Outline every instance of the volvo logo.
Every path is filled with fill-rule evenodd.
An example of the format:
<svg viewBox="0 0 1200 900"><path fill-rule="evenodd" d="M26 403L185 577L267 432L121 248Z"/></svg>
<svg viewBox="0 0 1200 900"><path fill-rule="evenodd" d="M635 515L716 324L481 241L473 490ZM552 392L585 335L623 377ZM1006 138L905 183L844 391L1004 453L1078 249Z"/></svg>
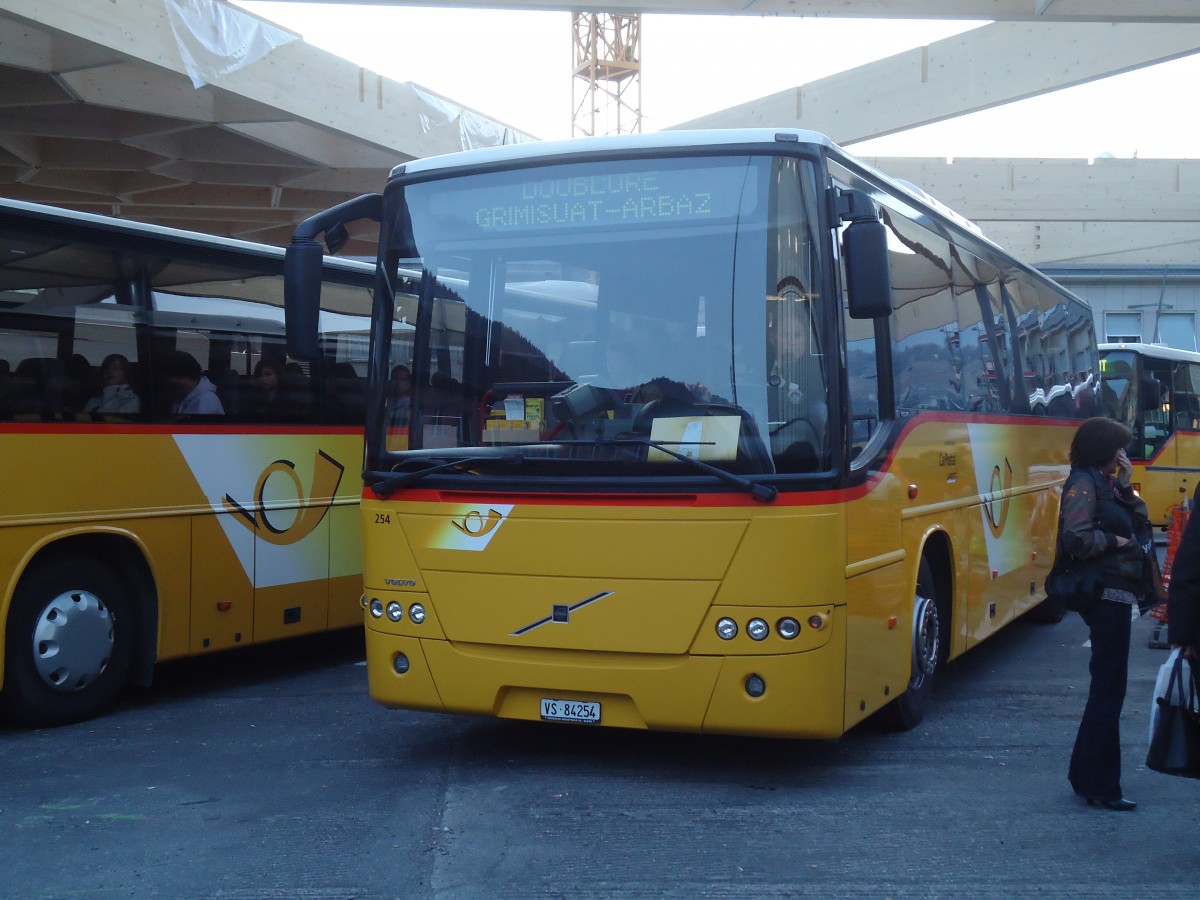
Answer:
<svg viewBox="0 0 1200 900"><path fill-rule="evenodd" d="M511 636L520 636L549 623L569 624L570 614L590 604L605 598L613 593L612 591L603 591L571 605L565 604L553 604L550 614L511 633Z"/></svg>

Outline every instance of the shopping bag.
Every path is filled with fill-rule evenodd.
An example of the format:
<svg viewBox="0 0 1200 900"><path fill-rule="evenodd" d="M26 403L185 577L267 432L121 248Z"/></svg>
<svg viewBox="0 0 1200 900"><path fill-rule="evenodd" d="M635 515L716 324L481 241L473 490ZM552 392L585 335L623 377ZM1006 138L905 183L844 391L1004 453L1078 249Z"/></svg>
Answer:
<svg viewBox="0 0 1200 900"><path fill-rule="evenodd" d="M1160 711L1163 707L1159 702L1161 698L1167 698L1170 678L1177 659L1181 656L1182 651L1179 647L1171 650L1166 660L1159 668L1153 692L1150 711L1148 741L1153 740L1154 732L1156 728ZM1188 661L1184 659L1184 666L1189 665Z"/></svg>
<svg viewBox="0 0 1200 900"><path fill-rule="evenodd" d="M1200 778L1200 712L1197 707L1197 695L1188 663L1177 651L1172 654L1173 661L1164 664L1163 669L1169 666L1165 691L1159 696L1157 685L1152 707L1152 728L1146 766L1152 770L1181 777Z"/></svg>

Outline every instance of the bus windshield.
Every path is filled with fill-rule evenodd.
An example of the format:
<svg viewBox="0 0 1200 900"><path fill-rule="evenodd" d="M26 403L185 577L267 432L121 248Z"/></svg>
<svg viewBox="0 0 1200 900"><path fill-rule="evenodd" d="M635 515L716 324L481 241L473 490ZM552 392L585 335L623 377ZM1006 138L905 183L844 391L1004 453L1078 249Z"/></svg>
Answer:
<svg viewBox="0 0 1200 900"><path fill-rule="evenodd" d="M482 469L488 477L520 477L569 471L602 476L697 476L696 461L746 476L825 471L831 466L828 348L838 309L825 296L815 170L811 160L758 155L588 161L394 184L384 225L383 261L393 293L387 365L372 374L388 381L373 412L369 469L393 471L454 449L518 452L523 465Z"/></svg>

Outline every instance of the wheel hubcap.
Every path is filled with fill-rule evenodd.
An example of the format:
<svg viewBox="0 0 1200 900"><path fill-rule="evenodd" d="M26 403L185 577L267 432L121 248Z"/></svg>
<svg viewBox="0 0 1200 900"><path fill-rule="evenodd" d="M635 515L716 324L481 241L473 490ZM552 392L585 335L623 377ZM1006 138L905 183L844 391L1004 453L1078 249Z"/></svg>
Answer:
<svg viewBox="0 0 1200 900"><path fill-rule="evenodd" d="M49 687L64 693L82 690L94 682L105 670L111 657L115 640L113 619L107 607L99 597L89 591L70 591L55 597L46 607L38 618L33 633L33 659L38 674Z"/></svg>
<svg viewBox="0 0 1200 900"><path fill-rule="evenodd" d="M939 621L936 603L931 599L918 596L914 611L913 634L912 684L918 685L936 669L939 652Z"/></svg>

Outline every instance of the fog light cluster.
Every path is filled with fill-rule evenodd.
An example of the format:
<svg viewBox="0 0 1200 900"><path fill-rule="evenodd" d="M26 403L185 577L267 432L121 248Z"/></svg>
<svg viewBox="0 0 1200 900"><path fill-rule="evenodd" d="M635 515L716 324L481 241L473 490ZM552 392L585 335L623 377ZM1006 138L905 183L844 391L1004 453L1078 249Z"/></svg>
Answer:
<svg viewBox="0 0 1200 900"><path fill-rule="evenodd" d="M791 617L783 617L776 622L775 631L783 640L793 640L799 635L801 628L799 621ZM769 635L771 630L767 621L758 617L749 620L746 625L746 632L753 641L764 641ZM739 632L739 625L733 618L723 617L716 622L716 630L719 637L724 640L733 640ZM810 628L819 629L825 622L820 616L814 616L809 619Z"/></svg>
<svg viewBox="0 0 1200 900"><path fill-rule="evenodd" d="M391 622L401 622L405 612L402 602L395 600L389 601L386 605L378 598L368 598L364 595L361 600L361 604L368 609L373 617L379 619L386 615ZM420 603L412 603L408 609L409 620L415 624L421 624L426 620L427 614L425 607Z"/></svg>

